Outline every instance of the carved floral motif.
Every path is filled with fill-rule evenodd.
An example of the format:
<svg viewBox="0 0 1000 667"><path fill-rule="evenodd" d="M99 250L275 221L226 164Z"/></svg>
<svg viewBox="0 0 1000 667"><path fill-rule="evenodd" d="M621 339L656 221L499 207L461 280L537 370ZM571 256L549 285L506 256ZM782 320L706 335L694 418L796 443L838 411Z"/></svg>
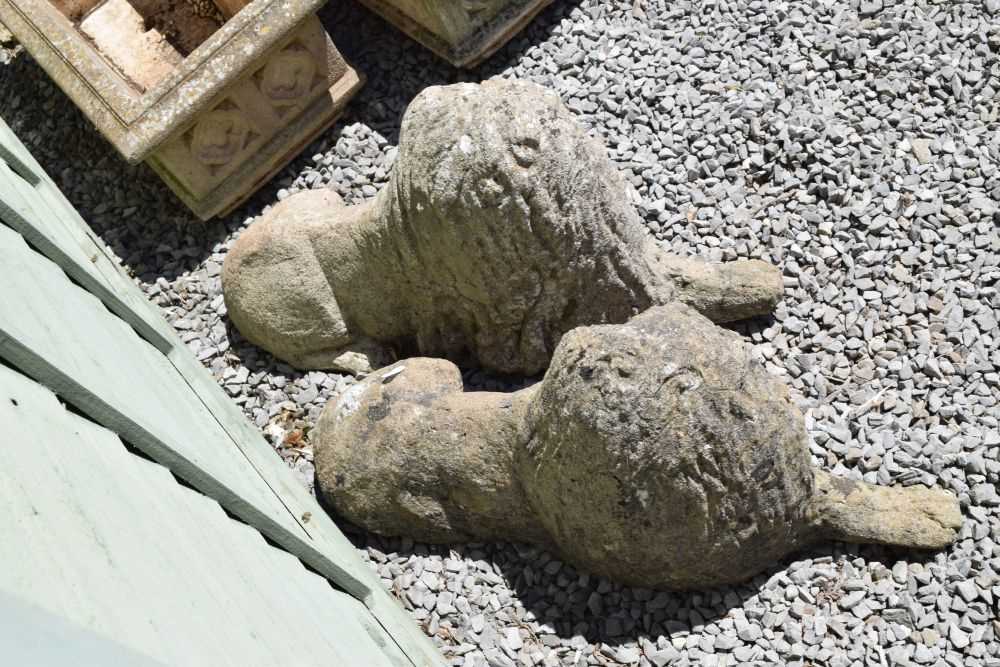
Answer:
<svg viewBox="0 0 1000 667"><path fill-rule="evenodd" d="M307 51L299 49L287 49L269 60L260 73L260 91L275 103L290 102L295 101L304 96L311 90L317 70L316 64L311 54Z"/></svg>
<svg viewBox="0 0 1000 667"><path fill-rule="evenodd" d="M203 116L194 128L191 137L191 152L201 163L212 166L227 165L245 146L251 128L236 107L216 109Z"/></svg>

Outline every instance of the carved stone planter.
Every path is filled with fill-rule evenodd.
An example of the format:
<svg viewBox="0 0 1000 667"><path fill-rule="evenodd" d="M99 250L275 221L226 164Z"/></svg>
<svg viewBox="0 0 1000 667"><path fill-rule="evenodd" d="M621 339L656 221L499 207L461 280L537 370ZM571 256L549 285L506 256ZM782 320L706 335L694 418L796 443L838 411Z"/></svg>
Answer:
<svg viewBox="0 0 1000 667"><path fill-rule="evenodd" d="M243 0L81 0L0 0L0 18L46 71L129 162L146 161L202 220L227 213L240 204L334 120L362 82L357 72L345 62L314 14L325 0L256 0L242 8Z"/></svg>
<svg viewBox="0 0 1000 667"><path fill-rule="evenodd" d="M359 0L366 6L457 67L471 67L477 65L506 43L552 0Z"/></svg>

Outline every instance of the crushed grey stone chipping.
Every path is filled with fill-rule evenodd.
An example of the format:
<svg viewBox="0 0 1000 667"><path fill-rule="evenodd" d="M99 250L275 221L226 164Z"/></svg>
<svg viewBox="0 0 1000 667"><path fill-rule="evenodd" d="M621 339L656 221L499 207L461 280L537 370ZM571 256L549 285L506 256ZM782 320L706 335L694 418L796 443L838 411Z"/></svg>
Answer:
<svg viewBox="0 0 1000 667"><path fill-rule="evenodd" d="M1000 333L997 328L1000 268L1000 4L997 0L810 0L558 0L507 46L475 72L456 72L352 2L331 3L320 15L344 54L369 80L344 117L228 219L199 225L146 166L127 166L28 56L0 34L0 115L9 123L203 362L307 486L313 485L310 431L325 403L355 381L334 373L296 371L247 344L227 322L218 274L228 247L255 215L298 189L332 186L351 203L372 197L385 182L396 155L400 117L410 99L425 86L498 76L528 78L554 89L604 143L630 184L630 193L652 236L676 250L718 261L760 257L783 268L787 296L773 317L739 325L771 372L784 378L805 413L814 462L840 475L880 484L938 485L958 493L967 521L955 546L940 554L919 554L833 543L803 552L743 585L677 594L625 587L582 573L538 548L515 544L423 545L404 538L383 538L344 526L364 557L455 667L510 665L707 665L934 665L1000 667ZM504 390L512 382L467 370L468 386Z"/></svg>

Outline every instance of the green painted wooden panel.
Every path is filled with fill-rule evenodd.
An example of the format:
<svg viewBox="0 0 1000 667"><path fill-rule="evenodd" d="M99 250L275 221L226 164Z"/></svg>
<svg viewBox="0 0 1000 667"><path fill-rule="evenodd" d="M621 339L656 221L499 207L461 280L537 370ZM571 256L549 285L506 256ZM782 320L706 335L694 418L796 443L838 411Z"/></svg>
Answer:
<svg viewBox="0 0 1000 667"><path fill-rule="evenodd" d="M0 446L0 547L0 593L24 600L75 625L165 664L182 666L323 665L403 667L411 664L360 601L330 586L325 579L305 569L298 559L266 542L256 530L229 517L215 501L180 484L167 469L128 451L113 432L65 410L52 392L9 368L0 367L0 420L6 431Z"/></svg>
<svg viewBox="0 0 1000 667"><path fill-rule="evenodd" d="M57 263L75 280L97 296L114 312L125 320L158 349L167 352L172 344L169 327L158 314L150 310L150 305L99 243L58 189L46 176L32 156L16 139L6 124L0 119L0 207L0 221L14 229L41 252Z"/></svg>
<svg viewBox="0 0 1000 667"><path fill-rule="evenodd" d="M367 587L337 565L316 553L308 533L255 468L237 448L215 418L160 352L136 335L94 296L68 281L57 266L28 247L16 232L0 225L0 264L5 270L0 286L0 355L50 387L74 405L186 479L191 484L216 499L236 515L261 528L272 539L308 559L313 566L362 599L368 594Z"/></svg>
<svg viewBox="0 0 1000 667"><path fill-rule="evenodd" d="M320 508L308 490L295 478L255 427L245 418L240 410L187 350L178 348L171 355L171 360L231 436L242 448L249 460L264 473L272 487L299 517L309 512L311 519L305 525L320 551L328 555L370 588L365 603L386 629L406 652L415 665L422 667L433 667L444 664L440 655L426 636L410 616L401 610L399 603L386 592L374 572L357 557L355 549L324 510Z"/></svg>
<svg viewBox="0 0 1000 667"><path fill-rule="evenodd" d="M156 307L149 303L19 141L0 118L0 145L7 148L0 158L13 156L18 164L0 165L0 221L23 235L36 250L52 261L167 357L174 374L133 340L125 347L136 352L136 357L121 356L116 346L128 336L120 326L118 332L106 316L94 320L112 331L103 343L105 369L142 359L152 370L134 374L129 382L119 377L118 403L109 403L95 380L81 384L86 375L78 365L72 374L65 358L58 364L44 351L67 341L29 348L9 338L5 349L45 377L71 401L112 425L127 429L120 432L149 455L210 496L339 585L361 599L416 665L429 667L443 664L441 657L413 621L383 588L376 575L360 560L354 548L248 420L177 337ZM191 461L181 442L161 439L173 420L187 419L173 409L171 397L177 397L190 413L201 412L188 400L195 396L215 422L214 431L203 415L192 441L212 440L219 456L210 461ZM147 385L131 384L132 380L165 384L169 387L159 394L167 401L154 421L164 428L154 433L146 430L147 421L137 418L132 393L150 389ZM240 479L256 474L292 520L283 524L273 513L274 504L227 484L226 467ZM0 302L0 326L12 313ZM52 276L53 293L62 293L57 280ZM76 316L71 312L63 318L63 325ZM84 310L96 314L92 301ZM80 330L69 337L77 343ZM144 416L157 416L155 407ZM194 453L205 455L199 446Z"/></svg>
<svg viewBox="0 0 1000 667"><path fill-rule="evenodd" d="M20 141L9 127L0 118L0 159L7 163L25 179L33 185L37 185L43 179L43 173L38 166L30 152Z"/></svg>
<svg viewBox="0 0 1000 667"><path fill-rule="evenodd" d="M95 634L39 607L0 591L0 651L4 664L37 667L165 667L164 663L155 661L106 637Z"/></svg>

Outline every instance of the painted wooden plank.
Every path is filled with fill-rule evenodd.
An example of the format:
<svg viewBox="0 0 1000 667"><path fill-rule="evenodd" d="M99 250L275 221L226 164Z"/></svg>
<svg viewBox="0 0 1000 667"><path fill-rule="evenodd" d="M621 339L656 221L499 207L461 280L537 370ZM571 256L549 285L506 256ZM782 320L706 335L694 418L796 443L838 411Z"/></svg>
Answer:
<svg viewBox="0 0 1000 667"><path fill-rule="evenodd" d="M341 565L318 553L308 533L264 479L236 447L206 407L190 389L165 357L139 337L89 293L67 281L59 268L29 248L14 232L0 225L0 264L6 268L0 286L0 356L51 388L88 415L114 431L234 513L363 600L370 591Z"/></svg>
<svg viewBox="0 0 1000 667"><path fill-rule="evenodd" d="M282 664L282 656L274 654L284 648L273 646L255 633L253 628L271 622L274 632L292 636L287 617L268 618L272 605L271 600L261 593L274 585L274 577L270 576L255 580L253 573L264 570L256 564L255 551L268 546L262 539L252 540L248 535L244 544L234 544L232 540L224 540L215 535L215 527L225 516L220 507L201 502L191 494L182 494L178 508L183 515L190 517L194 528L187 528L193 541L201 555L195 557L210 565L211 569L202 576L212 576L214 584L218 587L214 594L224 597L227 590L238 589L246 592L245 602L229 622L230 628L240 642L252 647L261 662L270 660L273 664ZM292 650L289 655L284 655L284 660L292 665L297 657ZM256 532L247 526L242 526L252 533Z"/></svg>
<svg viewBox="0 0 1000 667"><path fill-rule="evenodd" d="M0 216L4 215L4 202L7 202L8 218L17 222L13 227L58 264L90 291L96 293L107 306L113 305L115 294L131 294L127 301L131 310L155 311L130 280L121 276L98 276L99 285L81 275L80 267L89 271L92 259L104 257L96 242L74 258L60 249L77 247L60 226L58 217L48 214L46 209L23 187L18 185L19 177L0 166L0 193ZM191 355L167 325L162 323L169 332L161 337L167 342L154 346L163 351L172 350L171 359L188 381L195 385L195 391L220 418L220 422L228 426L227 431L238 430L251 446L246 446L239 440L233 440L242 449L258 470L274 473L285 465L256 430L252 429L239 410L225 395L212 378ZM301 485L283 470L275 483L282 487L274 490L280 494L291 489L301 489ZM22 153L27 153L6 126L0 120L0 143L19 147ZM311 503L289 509L296 517L313 510ZM145 323L153 319L162 320L157 311L138 319ZM358 561L355 577L365 566ZM351 548L344 539L340 550ZM234 424L239 424L244 428L234 429ZM109 283L121 283L116 286Z"/></svg>
<svg viewBox="0 0 1000 667"><path fill-rule="evenodd" d="M41 176L33 191L25 191L22 183L18 192L21 214L7 216L32 244L81 284L101 299L107 307L133 327L160 351L169 355L169 360L230 439L231 444L263 479L293 517L311 519L300 524L312 541L312 551L297 541L286 541L290 552L303 558L319 571L344 585L363 600L416 665L427 666L443 664L440 656L429 640L382 587L377 577L358 557L354 548L258 432L178 338L156 307L149 303L135 284L105 250L103 244L87 226L29 153L0 118L0 144L12 146L25 168ZM3 219L3 184L0 176L0 223ZM169 465L172 458L161 456L159 460ZM36 201L34 194L43 195Z"/></svg>
<svg viewBox="0 0 1000 667"><path fill-rule="evenodd" d="M294 636L301 632L300 619L302 614L309 614L312 623L328 629L319 636L311 636L309 644L302 644L306 652L303 659L321 646L326 653L340 657L331 664L360 665L369 663L369 643L365 640L359 641L351 634L359 631L378 646L383 660L378 663L401 667L411 667L411 663L371 615L370 611L358 600L341 596L336 599L343 604L335 605L329 604L317 605L316 600L326 597L325 590L331 585L325 579L306 570L287 552L269 547L254 549L249 548L250 541L267 547L258 533L248 526L234 524L231 531L249 544L244 546L242 542L227 550L228 554L236 553L251 563L249 569L270 572L287 572L287 576L280 578L270 577L263 581L255 582L256 591L264 600L287 599L290 607L300 610L298 614L268 621L284 627L283 634ZM342 619L345 615L353 618L349 633L344 632ZM294 663L285 656L278 655L275 664Z"/></svg>
<svg viewBox="0 0 1000 667"><path fill-rule="evenodd" d="M0 367L0 383L5 399L0 407L0 418L9 437L0 448L2 483L4 534L10 536L0 547L5 574L0 583L7 593L21 596L98 634L121 638L129 647L149 655L161 655L165 642L153 621L134 612L127 565L133 560L110 549L107 540L129 523L122 511L131 514L132 506L120 507L137 499L127 497L107 498L106 488L117 488L117 474L99 475L95 457L86 456L102 433L94 434L87 424L74 424L63 417L61 406L49 392ZM30 447L30 454L12 446ZM99 530L95 517L106 523ZM133 515L132 522L143 518Z"/></svg>
<svg viewBox="0 0 1000 667"><path fill-rule="evenodd" d="M234 549L226 544L217 533L217 527L228 517L217 503L187 489L178 490L167 497L150 498L162 518L155 528L162 543L170 545L170 567L186 571L185 578L202 581L202 592L209 598L220 603L228 599L232 590L243 590L245 595L240 607L231 611L225 623L217 624L213 629L218 635L218 642L232 648L230 659L239 662L264 661L268 645L260 642L253 629L263 623L270 611L257 596L255 590L257 584L249 574L232 561ZM158 488L168 486L175 482L172 474L161 466L152 462L140 460L123 469L123 473L135 477L140 488ZM197 496L198 502L188 497Z"/></svg>
<svg viewBox="0 0 1000 667"><path fill-rule="evenodd" d="M153 344L160 350L170 350L170 360L242 450L258 469L275 475L274 483L280 486L275 491L294 500L297 506L289 508L297 517L314 510L314 502L299 482L287 473L287 468L256 429L251 426L237 406L231 402L209 373L194 358L165 322L158 329L168 341L166 345ZM21 193L15 192L13 197L7 196L21 212L17 218L23 222L16 229L37 247L45 246L45 239L54 236L61 238L59 229L52 229L58 221L31 210L32 203ZM128 303L132 310L154 311L142 321L162 320L159 311L145 299L137 287L126 276L103 277L108 283L119 282L123 284L109 286L117 294L131 293ZM86 266L92 258L103 256L99 241L93 241L91 247L84 249L83 255L71 259L60 256L59 248L43 253L63 268L77 264ZM40 173L44 173L30 154L0 118L0 143L13 147ZM335 529L337 549L353 554L353 546ZM79 280L79 276L69 272L93 293L92 285ZM357 575L366 567L358 561ZM0 196L0 215L2 215L4 198ZM86 226L76 215L78 227ZM0 165L0 183L3 183L3 169ZM64 208L72 209L70 204L64 200ZM109 299L105 296L102 300L110 307ZM63 245L73 245L67 241Z"/></svg>
<svg viewBox="0 0 1000 667"><path fill-rule="evenodd" d="M75 280L97 296L114 312L131 325L154 346L166 353L175 341L169 334L173 331L150 306L140 292L86 226L72 207L31 156L0 119L0 145L6 147L5 154L18 158L21 168L0 158L0 222L10 226ZM22 177L25 171L40 176L34 183Z"/></svg>
<svg viewBox="0 0 1000 667"><path fill-rule="evenodd" d="M401 610L399 603L384 589L376 574L357 557L356 549L303 485L293 475L256 428L247 420L238 406L230 400L214 379L186 349L176 348L170 355L171 361L242 450L249 460L269 481L272 487L296 516L310 515L306 527L320 550L334 558L359 580L368 586L370 592L365 602L374 615L416 665L423 667L432 667L443 664L441 655L413 620Z"/></svg>
<svg viewBox="0 0 1000 667"><path fill-rule="evenodd" d="M256 429L251 426L237 406L231 402L215 381L193 357L171 331L163 337L169 339L167 346L156 346L160 349L170 348L170 360L256 469L267 477L275 492L284 499L293 515L300 517L307 514L322 519L313 499L297 480L288 472L287 468ZM55 220L33 210L31 201L18 192L13 200L21 212L18 218L23 223L18 227L34 235L28 240L38 247L45 245L47 238L58 237L64 246L76 247L70 241L62 238ZM367 577L369 587L379 585L365 565L357 559L353 547L327 518L322 540L326 542L326 551L351 564L350 570L355 578ZM122 282L113 291L117 294L133 292L136 298L127 299L133 310L156 310L142 296L137 287L126 278L122 281L112 277L108 282ZM85 265L91 260L78 257L73 260L59 256L58 247L54 246L46 255L64 268L74 266L74 262ZM88 258L102 257L101 249L95 245L83 253ZM11 144L17 140L8 130L7 135L0 135L0 140ZM159 317L159 312L153 312L150 317L142 317L142 322ZM102 300L110 307L112 300L106 294ZM93 285L83 280L83 285L94 292ZM77 279L81 278L78 272L69 271ZM8 182L17 175L8 174ZM0 166L0 178L4 170Z"/></svg>
<svg viewBox="0 0 1000 667"><path fill-rule="evenodd" d="M22 600L0 592L0 654L5 664L38 667L110 667L166 667L164 664L125 647L109 638L100 636L68 622L63 618Z"/></svg>
<svg viewBox="0 0 1000 667"><path fill-rule="evenodd" d="M32 170L13 150L14 147L5 143L0 135L0 161L5 162L18 175L30 185L37 185L40 181L39 175ZM0 129L0 134L2 134L2 129Z"/></svg>
<svg viewBox="0 0 1000 667"><path fill-rule="evenodd" d="M26 180L33 184L37 184L44 176L30 152L20 141L10 128L0 118L0 159L6 162Z"/></svg>
<svg viewBox="0 0 1000 667"><path fill-rule="evenodd" d="M84 629L165 664L192 666L355 665L369 667L399 667L410 664L360 601L331 587L326 579L307 571L299 560L267 543L251 527L229 518L213 500L180 485L163 467L130 453L112 432L63 409L51 392L9 368L0 367L0 420L7 436L0 444L0 535L0 562L4 562L0 594L21 598Z"/></svg>
<svg viewBox="0 0 1000 667"><path fill-rule="evenodd" d="M358 601L340 592L328 601L329 582L313 574L317 584L304 600L299 596L294 585L297 578L308 573L294 556L268 545L252 527L229 520L221 510L193 491L182 489L175 501L193 524L209 529L197 540L199 545L213 545L198 559L211 567L201 574L202 578L219 577L223 590L240 590L246 593L242 611L241 640L254 647L255 657L250 663L263 664L309 664L317 654L324 655L329 664L358 665L369 664L396 665L380 647L381 657L372 658L372 642L358 642L351 635L361 629L371 613ZM270 637L300 637L304 629L302 619L307 613L310 618L306 626L326 628L317 634L309 634L309 642L275 643ZM320 622L327 607L341 619L329 626ZM267 626L272 635L262 636L254 628ZM295 611L275 616L272 611L277 608ZM229 524L224 532L216 528L220 522ZM233 661L243 665L248 659Z"/></svg>

